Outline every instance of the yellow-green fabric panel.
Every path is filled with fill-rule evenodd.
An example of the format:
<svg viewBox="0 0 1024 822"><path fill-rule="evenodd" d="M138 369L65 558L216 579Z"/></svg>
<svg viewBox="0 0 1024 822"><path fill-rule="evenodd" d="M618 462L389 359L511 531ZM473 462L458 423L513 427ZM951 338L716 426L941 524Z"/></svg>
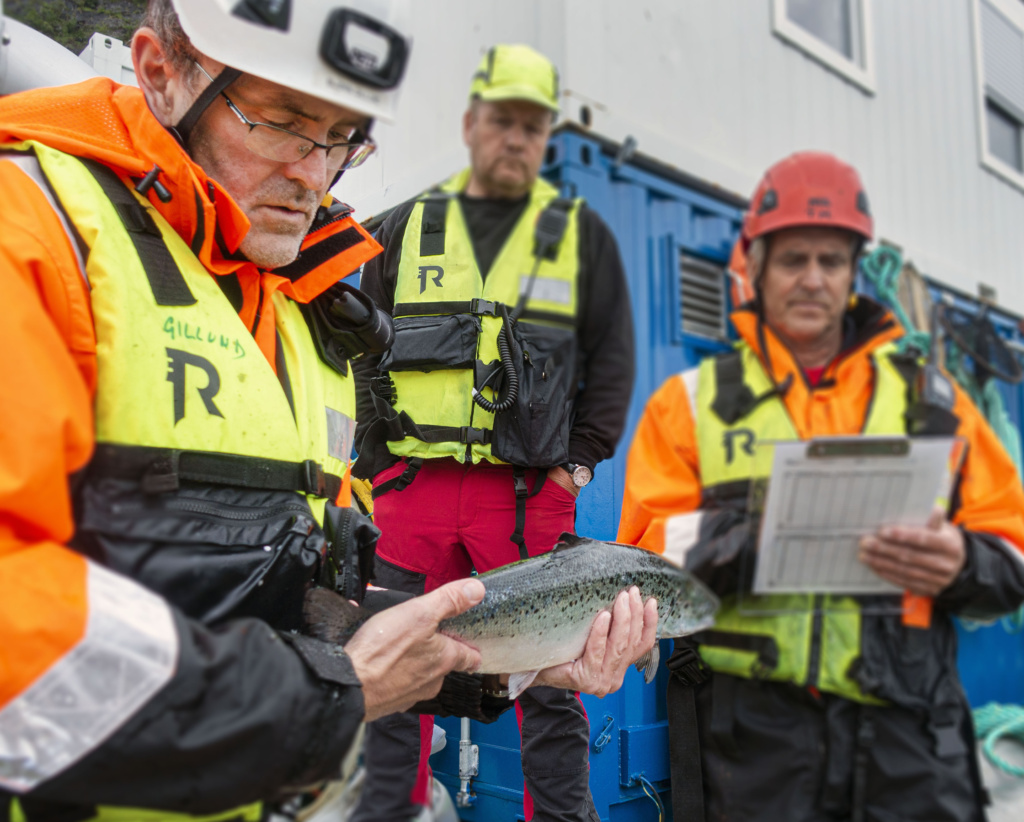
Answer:
<svg viewBox="0 0 1024 822"><path fill-rule="evenodd" d="M906 381L893 363L891 358L898 350L898 346L891 342L879 347L874 353L872 359L875 370L875 387L869 412L863 428L863 434L874 435L905 436L906 432L906 422L904 416L906 410L907 394Z"/></svg>
<svg viewBox="0 0 1024 822"><path fill-rule="evenodd" d="M885 702L864 693L856 682L849 678L850 668L859 655L861 644L862 613L858 602L850 597L829 596L825 598L821 637L822 651L818 682L820 690L839 694L863 703L881 705Z"/></svg>
<svg viewBox="0 0 1024 822"><path fill-rule="evenodd" d="M299 305L278 292L274 294L277 328L286 362L290 365L289 379L296 408L295 423L305 454L321 456L319 460L326 471L341 476L349 468L356 413L355 384L351 369L344 376L320 359ZM330 426L331 411L336 425L343 419L346 427L344 439L339 439L340 432ZM299 409L309 409L309 413L298 413Z"/></svg>
<svg viewBox="0 0 1024 822"><path fill-rule="evenodd" d="M764 677L771 680L801 683L807 679L809 660L809 637L811 632L813 615L810 609L810 597L806 595L777 595L740 598L734 595L723 599L714 627L715 631L774 638L779 648L779 666ZM713 670L746 678L754 678L758 653L702 643L700 647L701 657ZM755 610L756 616L744 611Z"/></svg>
<svg viewBox="0 0 1024 822"><path fill-rule="evenodd" d="M727 425L711 409L717 393L716 367L714 358L707 358L699 365L699 378L696 405L698 412L696 427L702 482L705 487L769 476L771 466L771 451L758 445L768 441L791 441L799 437L781 398L776 396L759 404L751 413L734 425ZM774 387L753 351L748 346L740 344L739 349L742 360L744 380L756 398Z"/></svg>
<svg viewBox="0 0 1024 822"><path fill-rule="evenodd" d="M144 809L101 806L97 807L95 815L82 820L82 822L261 822L263 811L262 803L255 803L212 815L197 816ZM11 806L11 822L28 822L18 801L14 799Z"/></svg>
<svg viewBox="0 0 1024 822"><path fill-rule="evenodd" d="M158 306L138 254L115 209L89 171L77 158L36 144L38 161L90 251L87 263L96 333L99 380L95 401L97 441L101 442L223 452L294 461L305 459L292 413L275 373L215 281L176 232L144 198L135 196L153 219L197 302L189 306ZM174 379L184 381L183 406L176 409ZM205 399L201 392L211 388L211 381L220 386Z"/></svg>

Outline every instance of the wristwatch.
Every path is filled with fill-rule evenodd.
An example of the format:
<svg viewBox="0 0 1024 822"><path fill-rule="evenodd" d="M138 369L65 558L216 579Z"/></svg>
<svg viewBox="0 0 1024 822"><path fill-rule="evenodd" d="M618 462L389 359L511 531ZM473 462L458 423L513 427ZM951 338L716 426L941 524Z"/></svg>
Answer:
<svg viewBox="0 0 1024 822"><path fill-rule="evenodd" d="M581 488L587 485L591 480L593 475L591 469L586 466L569 462L559 466L569 473L576 487Z"/></svg>

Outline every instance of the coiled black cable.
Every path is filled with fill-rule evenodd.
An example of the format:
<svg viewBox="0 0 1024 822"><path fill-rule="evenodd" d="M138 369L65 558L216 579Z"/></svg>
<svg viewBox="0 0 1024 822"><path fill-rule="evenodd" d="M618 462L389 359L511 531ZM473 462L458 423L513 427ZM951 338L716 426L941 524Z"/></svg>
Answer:
<svg viewBox="0 0 1024 822"><path fill-rule="evenodd" d="M486 399L474 385L472 393L473 401L479 406L490 413L497 414L512 409L518 397L519 379L514 363L522 356L522 350L513 333L514 321L509 318L506 307L500 304L500 311L502 318L502 325L497 337L497 344L501 365L506 378L504 397L499 400L493 401Z"/></svg>

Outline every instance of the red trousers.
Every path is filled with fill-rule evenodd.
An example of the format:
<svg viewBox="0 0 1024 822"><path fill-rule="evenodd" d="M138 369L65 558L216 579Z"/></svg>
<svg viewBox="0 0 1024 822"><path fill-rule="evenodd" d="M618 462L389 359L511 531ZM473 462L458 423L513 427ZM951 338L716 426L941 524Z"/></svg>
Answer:
<svg viewBox="0 0 1024 822"><path fill-rule="evenodd" d="M377 557L390 564L425 577L425 592L450 581L469 576L472 570L482 573L521 559L518 546L509 539L515 529L516 500L511 466L486 463L465 466L452 459L426 459L412 483L400 492L390 491L374 500L374 520L382 532L377 548ZM574 533L575 497L555 482L545 481L539 492L527 499L524 535L529 555L534 556L550 550L562 532ZM374 480L375 487L403 473L404 461L380 473ZM527 471L527 487L533 492L539 471Z"/></svg>
<svg viewBox="0 0 1024 822"><path fill-rule="evenodd" d="M467 466L449 458L425 460L412 482L401 490L392 489L375 498L373 519L382 532L375 562L376 584L417 594L432 590L447 582L469 576L473 569L481 573L521 559L518 545L509 540L516 526L516 496L511 466L486 463ZM563 689L536 687L527 690L516 703L523 745L526 819L541 822L569 820L587 822L598 819L589 790L589 726L579 696ZM368 725L365 753L367 776L352 822L391 822L413 818L419 806L429 803L429 769L427 764L432 718L398 713ZM549 551L563 532L574 532L575 496L554 482L545 481L538 492L527 499L524 535L530 557ZM405 461L377 474L372 485L377 488L404 473ZM529 470L525 476L531 493L545 471Z"/></svg>

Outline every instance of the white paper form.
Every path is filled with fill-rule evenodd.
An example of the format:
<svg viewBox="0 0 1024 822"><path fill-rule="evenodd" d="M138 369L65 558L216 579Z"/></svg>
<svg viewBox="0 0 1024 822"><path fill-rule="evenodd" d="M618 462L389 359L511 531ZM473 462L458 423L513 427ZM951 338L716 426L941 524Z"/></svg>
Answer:
<svg viewBox="0 0 1024 822"><path fill-rule="evenodd" d="M765 501L754 586L755 594L801 593L880 594L897 593L901 590L877 576L857 559L859 539L885 525L924 526L936 504L946 502L952 478L950 457L955 438L859 437L775 443L771 477Z"/></svg>

